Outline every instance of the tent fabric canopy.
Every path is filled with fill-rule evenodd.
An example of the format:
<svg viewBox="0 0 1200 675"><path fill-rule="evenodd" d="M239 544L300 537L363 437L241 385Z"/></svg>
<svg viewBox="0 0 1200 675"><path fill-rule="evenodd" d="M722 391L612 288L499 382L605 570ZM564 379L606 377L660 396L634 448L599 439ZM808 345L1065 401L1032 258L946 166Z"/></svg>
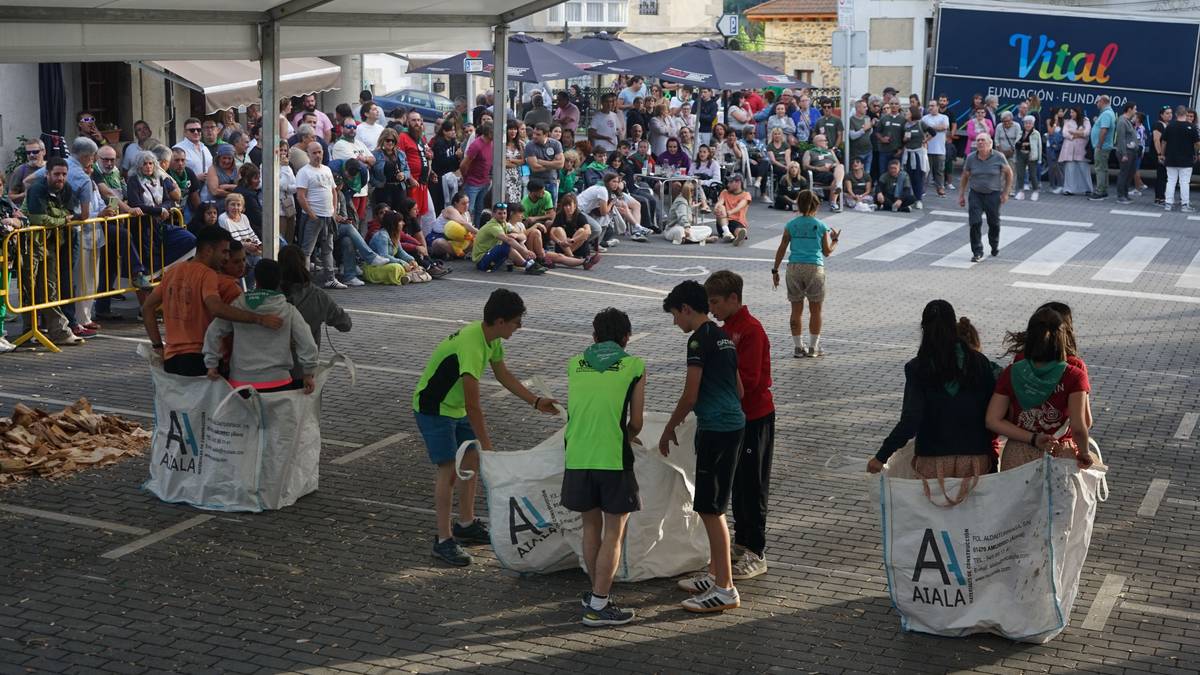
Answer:
<svg viewBox="0 0 1200 675"><path fill-rule="evenodd" d="M602 31L597 33L586 35L561 42L559 46L596 59L595 63L588 65L589 68L600 64L643 55L648 52L606 32Z"/></svg>
<svg viewBox="0 0 1200 675"><path fill-rule="evenodd" d="M165 71L190 88L204 94L206 112L211 113L221 110L259 102L260 65L258 61L238 60L219 61L151 61L146 63L154 70ZM323 59L311 57L281 59L277 96L281 98L338 89L341 85L341 70L339 66Z"/></svg>
<svg viewBox="0 0 1200 675"><path fill-rule="evenodd" d="M581 76L589 74L583 69L600 62L590 57L528 35L518 33L510 36L508 42L508 77L509 81L542 82ZM482 60L485 74L490 75L494 69L494 56L492 50L481 50L477 52L464 52L420 68L409 70L414 74L465 74L464 59L469 56Z"/></svg>
<svg viewBox="0 0 1200 675"><path fill-rule="evenodd" d="M718 42L711 40L696 40L679 46L594 67L592 72L616 74L635 74L658 78L664 81L718 89L737 89L779 86L784 87L805 87L810 86L758 62L743 53L726 49Z"/></svg>

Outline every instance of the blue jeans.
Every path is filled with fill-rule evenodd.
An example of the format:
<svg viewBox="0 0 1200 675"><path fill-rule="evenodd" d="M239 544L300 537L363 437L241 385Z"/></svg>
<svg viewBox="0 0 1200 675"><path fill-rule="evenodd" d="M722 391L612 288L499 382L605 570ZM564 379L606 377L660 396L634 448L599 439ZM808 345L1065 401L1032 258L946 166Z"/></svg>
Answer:
<svg viewBox="0 0 1200 675"><path fill-rule="evenodd" d="M872 159L875 151L869 151L861 155L855 157L863 162L865 174L870 175L872 170Z"/></svg>
<svg viewBox="0 0 1200 675"><path fill-rule="evenodd" d="M546 189L550 194L552 198L553 203L556 204L558 203L558 193L559 185L557 181L546 181L545 184Z"/></svg>
<svg viewBox="0 0 1200 675"><path fill-rule="evenodd" d="M476 264L477 269L485 272L495 268L502 264L507 260L511 250L510 244L502 243L495 246L482 256Z"/></svg>
<svg viewBox="0 0 1200 675"><path fill-rule="evenodd" d="M434 465L454 462L459 444L477 438L467 417L457 418L414 411L414 415L419 430L425 442L430 460Z"/></svg>
<svg viewBox="0 0 1200 675"><path fill-rule="evenodd" d="M369 247L356 228L349 223L339 223L337 233L337 239L341 254L341 279L345 280L357 276L356 270L359 259L365 262L374 259L377 254Z"/></svg>
<svg viewBox="0 0 1200 675"><path fill-rule="evenodd" d="M469 200L472 217L473 222L479 218L479 214L488 207L487 203L489 194L490 185L486 185L476 186L466 185L463 189Z"/></svg>

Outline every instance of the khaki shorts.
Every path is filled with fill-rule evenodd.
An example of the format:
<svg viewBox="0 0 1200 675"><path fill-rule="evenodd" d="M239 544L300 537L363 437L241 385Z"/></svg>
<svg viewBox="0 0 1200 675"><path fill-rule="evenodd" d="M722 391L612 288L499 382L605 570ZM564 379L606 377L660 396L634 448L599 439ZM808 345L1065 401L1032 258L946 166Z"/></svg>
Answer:
<svg viewBox="0 0 1200 675"><path fill-rule="evenodd" d="M786 270L786 285L788 300L793 303L805 300L820 303L824 301L825 291L825 269L823 265L803 264L788 264Z"/></svg>

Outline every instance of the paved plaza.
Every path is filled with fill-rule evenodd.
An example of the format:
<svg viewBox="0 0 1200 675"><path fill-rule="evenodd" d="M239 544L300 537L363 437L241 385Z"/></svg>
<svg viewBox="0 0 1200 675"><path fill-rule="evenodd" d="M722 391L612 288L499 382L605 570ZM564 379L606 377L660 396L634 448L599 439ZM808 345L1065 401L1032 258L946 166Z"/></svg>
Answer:
<svg viewBox="0 0 1200 675"><path fill-rule="evenodd" d="M139 488L148 471L140 459L51 483L36 479L1 492L0 672L481 672L725 673L740 672L971 672L1196 673L1200 663L1200 470L1193 467L1200 431L1200 220L1150 207L1148 196L1132 207L1045 195L1039 203L1009 201L1001 255L970 266L965 215L953 193L912 214L838 214L825 219L844 233L830 261L822 359L792 359L785 293L770 288L770 265L786 215L755 204L747 245L674 246L659 238L645 244L622 242L591 272L479 273L458 262L448 279L416 287L368 287L335 293L352 315L354 331L324 340L358 364L356 385L338 368L323 393L321 489L285 510L254 515L217 513L162 503ZM609 304L629 312L635 336L628 351L647 359L647 410L670 412L683 381L685 340L660 305L672 284L726 267L746 277L746 302L771 335L778 414L766 575L739 583L743 607L721 615L688 615L670 579L617 586L621 605L638 611L636 622L613 630L581 627L578 596L588 583L579 570L525 579L504 572L485 546L472 548L477 564L454 570L431 559L433 473L409 410L413 386L431 348L460 323L479 318L485 296L498 285L520 292L529 308L524 327L506 347L509 366L522 379L541 374L557 396L565 396L564 360L590 343L592 314ZM1053 298L1073 305L1080 347L1091 373L1096 436L1109 466L1110 499L1101 507L1070 628L1046 645L1018 644L987 636L947 639L902 632L883 575L878 508L864 466L900 414L904 363L916 353L920 310L928 300L941 297L979 326L988 354L998 358L1003 331L1021 329L1034 307ZM22 400L52 408L85 395L100 408L149 423L154 403L147 367L135 353L144 330L132 322L105 325L103 336L58 354L24 351L0 357L0 415ZM504 392L488 375L483 383L485 409L498 450L527 448L554 431L557 423Z"/></svg>

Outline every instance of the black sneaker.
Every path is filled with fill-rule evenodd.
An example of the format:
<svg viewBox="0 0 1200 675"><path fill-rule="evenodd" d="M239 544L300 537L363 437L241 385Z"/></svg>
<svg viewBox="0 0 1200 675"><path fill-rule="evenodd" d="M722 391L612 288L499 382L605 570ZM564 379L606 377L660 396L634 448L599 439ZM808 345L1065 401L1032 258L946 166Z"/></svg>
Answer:
<svg viewBox="0 0 1200 675"><path fill-rule="evenodd" d="M451 565L460 567L469 565L472 561L471 556L463 550L457 541L453 538L439 542L435 534L432 552L433 557L441 560Z"/></svg>
<svg viewBox="0 0 1200 675"><path fill-rule="evenodd" d="M1093 193L1087 198L1091 201L1102 201L1107 199L1108 195L1107 193Z"/></svg>
<svg viewBox="0 0 1200 675"><path fill-rule="evenodd" d="M1000 251L999 247L993 247L991 250L991 255L996 258L999 254L999 250Z"/></svg>
<svg viewBox="0 0 1200 675"><path fill-rule="evenodd" d="M636 617L632 610L623 610L615 606L611 600L602 610L587 609L583 612L582 623L590 627L597 627L623 625L632 621Z"/></svg>
<svg viewBox="0 0 1200 675"><path fill-rule="evenodd" d="M982 261L983 259L982 255L973 255L971 259L972 264L973 263L977 263Z"/></svg>
<svg viewBox="0 0 1200 675"><path fill-rule="evenodd" d="M488 530L479 519L475 519L469 526L463 526L456 522L452 525L452 535L454 540L464 544L485 544L490 543L490 534Z"/></svg>

